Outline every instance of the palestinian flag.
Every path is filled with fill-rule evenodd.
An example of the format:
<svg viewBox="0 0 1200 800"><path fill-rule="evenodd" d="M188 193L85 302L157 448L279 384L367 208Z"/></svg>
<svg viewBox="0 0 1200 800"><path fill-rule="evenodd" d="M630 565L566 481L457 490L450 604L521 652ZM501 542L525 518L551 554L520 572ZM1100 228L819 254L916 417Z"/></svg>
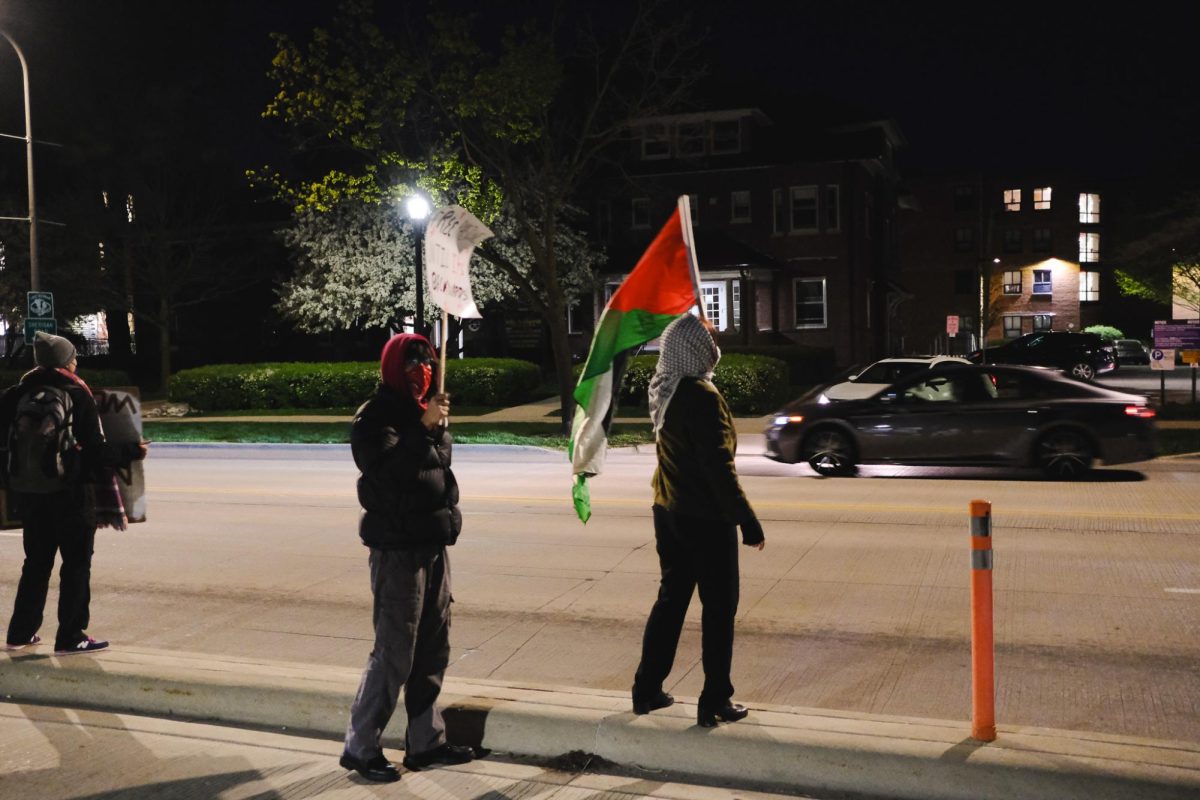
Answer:
<svg viewBox="0 0 1200 800"><path fill-rule="evenodd" d="M606 452L607 438L626 361L633 350L658 337L670 322L698 304L699 284L688 198L682 196L675 211L633 269L608 302L598 323L587 361L574 394L578 406L575 412L569 451L575 478L572 492L575 508L581 520L586 523L591 514L587 477L601 473Z"/></svg>

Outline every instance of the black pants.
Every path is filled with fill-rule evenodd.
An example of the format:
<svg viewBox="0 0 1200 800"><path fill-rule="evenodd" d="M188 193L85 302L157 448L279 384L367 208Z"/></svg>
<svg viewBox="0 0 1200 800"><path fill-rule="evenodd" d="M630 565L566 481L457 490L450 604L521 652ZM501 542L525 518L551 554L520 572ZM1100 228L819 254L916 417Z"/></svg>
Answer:
<svg viewBox="0 0 1200 800"><path fill-rule="evenodd" d="M19 506L23 521L23 542L25 557L6 640L14 644L28 642L41 626L56 553L61 554L57 633L55 637L55 649L71 649L82 640L89 622L90 588L90 571L96 528L94 513L90 513L81 486L47 495L20 495Z"/></svg>
<svg viewBox="0 0 1200 800"><path fill-rule="evenodd" d="M406 718L406 754L421 754L446 743L444 719L436 704L450 656L449 638L451 593L450 574L445 547L406 550L371 550L369 560L374 601L373 610L375 642L352 706L344 746L345 753L366 761L382 753L381 736L393 714L403 686Z"/></svg>
<svg viewBox="0 0 1200 800"><path fill-rule="evenodd" d="M641 661L635 677L633 696L635 701L648 700L659 692L672 667L680 634L694 589L698 586L702 608L702 662L705 679L699 702L705 706L720 706L729 701L734 691L730 678L735 617L739 598L739 577L736 526L721 521L684 516L656 505L653 509L657 550L661 569L661 582L658 597L650 613L644 634Z"/></svg>

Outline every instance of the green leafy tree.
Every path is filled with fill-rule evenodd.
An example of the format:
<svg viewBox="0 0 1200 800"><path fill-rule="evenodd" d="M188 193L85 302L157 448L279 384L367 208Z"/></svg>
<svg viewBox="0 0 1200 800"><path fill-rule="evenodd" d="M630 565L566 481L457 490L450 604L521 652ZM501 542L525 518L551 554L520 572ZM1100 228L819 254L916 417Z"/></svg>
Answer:
<svg viewBox="0 0 1200 800"><path fill-rule="evenodd" d="M1171 306L1173 302L1191 316L1200 316L1200 193L1184 193L1166 206L1135 218L1130 227L1132 233L1113 259L1119 266L1114 272L1121 293Z"/></svg>
<svg viewBox="0 0 1200 800"><path fill-rule="evenodd" d="M506 277L523 301L547 320L566 427L573 411L571 364L565 317L579 263L594 263L598 257L585 246L576 224L588 181L629 135L632 122L675 110L700 74L687 61L697 41L687 22L661 2L614 2L595 17L563 3L536 3L526 8L542 9L524 20L511 17L512 5L444 2L423 18L410 17L385 32L368 0L344 1L330 28L317 28L303 44L278 34L271 74L280 87L264 115L284 121L296 136L300 176L288 177L269 167L250 174L298 207L327 211L348 198L378 203L403 195L404 187L417 186L467 207L486 223L512 232L480 245L476 252Z"/></svg>

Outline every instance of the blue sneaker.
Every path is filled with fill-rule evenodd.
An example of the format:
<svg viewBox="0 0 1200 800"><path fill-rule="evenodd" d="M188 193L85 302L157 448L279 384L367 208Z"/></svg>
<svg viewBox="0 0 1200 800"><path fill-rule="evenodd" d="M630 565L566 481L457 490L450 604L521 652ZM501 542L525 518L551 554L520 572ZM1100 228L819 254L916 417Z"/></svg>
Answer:
<svg viewBox="0 0 1200 800"><path fill-rule="evenodd" d="M33 634L28 641L22 642L6 642L6 650L13 651L21 650L27 647L35 646L41 642L41 638L37 634Z"/></svg>
<svg viewBox="0 0 1200 800"><path fill-rule="evenodd" d="M108 641L100 641L85 635L85 637L72 647L68 648L55 648L54 655L70 655L75 654L90 653L106 649L110 646Z"/></svg>

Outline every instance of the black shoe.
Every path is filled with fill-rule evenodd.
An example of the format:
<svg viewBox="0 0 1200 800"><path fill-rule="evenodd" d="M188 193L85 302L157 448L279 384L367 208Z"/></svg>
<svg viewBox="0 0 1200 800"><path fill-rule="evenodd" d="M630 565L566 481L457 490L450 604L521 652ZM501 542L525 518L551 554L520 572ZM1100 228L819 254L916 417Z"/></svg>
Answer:
<svg viewBox="0 0 1200 800"><path fill-rule="evenodd" d="M749 713L748 709L741 705L729 702L719 707L706 707L700 704L697 708L697 723L700 727L707 728L715 727L719 721L732 722L744 719Z"/></svg>
<svg viewBox="0 0 1200 800"><path fill-rule="evenodd" d="M406 754L402 762L404 767L411 771L419 771L435 765L454 765L467 763L475 759L475 751L469 746L452 745L447 743L426 752L412 755Z"/></svg>
<svg viewBox="0 0 1200 800"><path fill-rule="evenodd" d="M674 702L673 696L660 690L655 696L647 700L633 700L633 713L637 715L644 715L656 710L671 706Z"/></svg>
<svg viewBox="0 0 1200 800"><path fill-rule="evenodd" d="M400 771L381 754L366 761L363 761L343 752L339 762L344 769L356 771L367 780L375 782L395 782L401 779Z"/></svg>
<svg viewBox="0 0 1200 800"><path fill-rule="evenodd" d="M109 648L109 642L105 641L97 640L92 637L85 635L84 638L72 645L66 646L62 646L56 645L54 653L58 656L87 653L91 653L103 650Z"/></svg>

